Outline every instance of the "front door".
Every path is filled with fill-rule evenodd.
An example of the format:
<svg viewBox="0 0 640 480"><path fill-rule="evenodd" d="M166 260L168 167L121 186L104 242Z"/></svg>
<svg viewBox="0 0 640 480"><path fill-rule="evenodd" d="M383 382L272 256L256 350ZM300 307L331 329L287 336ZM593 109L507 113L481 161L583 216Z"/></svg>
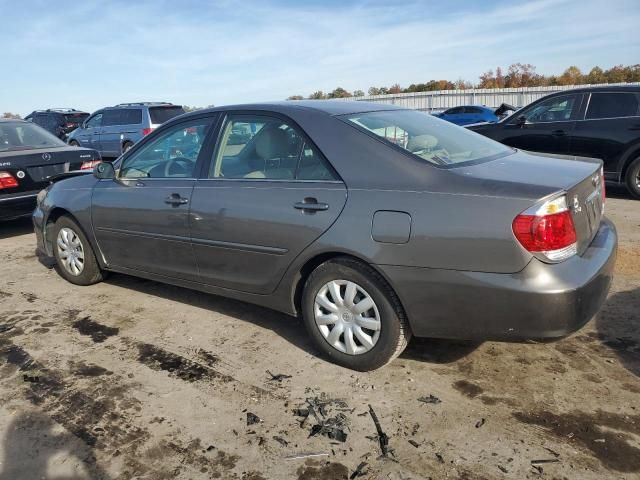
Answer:
<svg viewBox="0 0 640 480"><path fill-rule="evenodd" d="M537 103L525 109L504 124L501 142L513 147L529 151L560 154L569 154L569 138L575 126L575 120L580 108L582 94L569 94L560 96L555 96Z"/></svg>
<svg viewBox="0 0 640 480"><path fill-rule="evenodd" d="M102 128L102 121L103 113L99 112L91 116L85 123L84 127L80 127L77 134L74 137L82 147L92 148L101 152L101 145L100 136Z"/></svg>
<svg viewBox="0 0 640 480"><path fill-rule="evenodd" d="M92 218L96 237L101 251L110 266L123 268L186 280L197 280L196 266L189 238L189 213L200 151L210 124L210 118L200 118L183 122L169 127L130 152L122 161L116 180L101 180L94 189L92 200Z"/></svg>
<svg viewBox="0 0 640 480"><path fill-rule="evenodd" d="M191 210L193 247L202 281L207 284L231 289L263 294L272 292L277 286L291 262L310 244L329 228L339 215L346 201L346 188L317 149L304 134L279 117L259 115L229 115L222 128L218 145L206 179L197 180L194 190Z"/></svg>

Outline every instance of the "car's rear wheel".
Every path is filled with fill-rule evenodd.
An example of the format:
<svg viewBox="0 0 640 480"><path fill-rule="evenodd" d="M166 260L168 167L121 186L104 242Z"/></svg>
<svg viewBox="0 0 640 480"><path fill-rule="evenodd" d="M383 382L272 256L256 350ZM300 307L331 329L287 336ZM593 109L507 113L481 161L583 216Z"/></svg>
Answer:
<svg viewBox="0 0 640 480"><path fill-rule="evenodd" d="M640 199L640 157L632 162L629 166L627 170L625 180L628 191L637 199Z"/></svg>
<svg viewBox="0 0 640 480"><path fill-rule="evenodd" d="M53 229L53 249L56 260L56 271L69 282L79 285L90 285L103 280L103 273L98 264L92 248L84 233L73 219L66 215L58 218Z"/></svg>
<svg viewBox="0 0 640 480"><path fill-rule="evenodd" d="M80 143L75 140L71 140L70 142L69 140L69 145L77 147L81 146L78 144Z"/></svg>
<svg viewBox="0 0 640 480"><path fill-rule="evenodd" d="M302 310L304 323L316 347L334 362L345 367L361 371L367 371L382 367L400 354L406 346L411 336L410 329L401 305L395 293L379 273L369 266L356 260L348 258L340 258L323 263L312 272L305 284L302 301Z"/></svg>

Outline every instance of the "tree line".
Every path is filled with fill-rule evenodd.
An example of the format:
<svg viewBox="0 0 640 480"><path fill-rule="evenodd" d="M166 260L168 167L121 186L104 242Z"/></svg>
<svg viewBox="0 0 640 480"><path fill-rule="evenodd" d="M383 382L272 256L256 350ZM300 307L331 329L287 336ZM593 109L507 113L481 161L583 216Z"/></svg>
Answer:
<svg viewBox="0 0 640 480"><path fill-rule="evenodd" d="M537 74L535 65L516 63L509 66L505 71L500 67L486 71L479 76L479 81L475 84L462 79L454 81L446 80L430 80L425 83L412 84L407 87L402 87L398 82L388 87L371 87L367 90L368 95L376 95L421 92L441 90L458 90L476 88L509 88L568 85L618 83L631 82L640 82L640 64L626 66L618 65L605 70L597 66L593 67L588 73L584 73L576 66L570 66L560 76ZM323 99L361 97L365 95L364 90L355 90L351 93L340 86L328 93L319 90L312 93L306 99ZM305 99L303 95L291 95L287 100L300 100Z"/></svg>

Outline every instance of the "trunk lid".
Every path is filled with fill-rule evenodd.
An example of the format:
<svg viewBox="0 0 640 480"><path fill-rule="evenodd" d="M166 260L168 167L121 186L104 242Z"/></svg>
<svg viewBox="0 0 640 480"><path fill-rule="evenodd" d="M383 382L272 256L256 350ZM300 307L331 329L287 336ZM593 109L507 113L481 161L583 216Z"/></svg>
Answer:
<svg viewBox="0 0 640 480"><path fill-rule="evenodd" d="M481 194L499 196L530 199L532 206L549 196L561 192L566 192L567 202L576 229L578 254L582 254L589 245L597 233L603 213L602 193L603 183L601 176L602 161L591 158L546 154L519 151L512 155L492 161L451 170L469 179L480 180Z"/></svg>

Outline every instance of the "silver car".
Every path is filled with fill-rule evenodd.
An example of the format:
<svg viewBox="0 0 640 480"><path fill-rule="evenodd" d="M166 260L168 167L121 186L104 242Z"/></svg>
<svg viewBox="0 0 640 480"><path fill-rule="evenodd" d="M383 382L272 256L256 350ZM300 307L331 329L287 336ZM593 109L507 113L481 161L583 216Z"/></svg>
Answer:
<svg viewBox="0 0 640 480"><path fill-rule="evenodd" d="M380 104L310 101L231 106L200 111L173 119L145 138L113 164L101 163L93 171L56 182L42 194L33 216L40 252L55 258L59 274L72 283L85 286L99 281L111 270L255 303L301 318L318 350L338 364L361 371L381 367L401 353L412 335L423 337L514 340L563 337L589 321L603 304L611 282L617 244L616 228L603 216L605 198L601 161L533 155L514 149L424 113Z"/></svg>

